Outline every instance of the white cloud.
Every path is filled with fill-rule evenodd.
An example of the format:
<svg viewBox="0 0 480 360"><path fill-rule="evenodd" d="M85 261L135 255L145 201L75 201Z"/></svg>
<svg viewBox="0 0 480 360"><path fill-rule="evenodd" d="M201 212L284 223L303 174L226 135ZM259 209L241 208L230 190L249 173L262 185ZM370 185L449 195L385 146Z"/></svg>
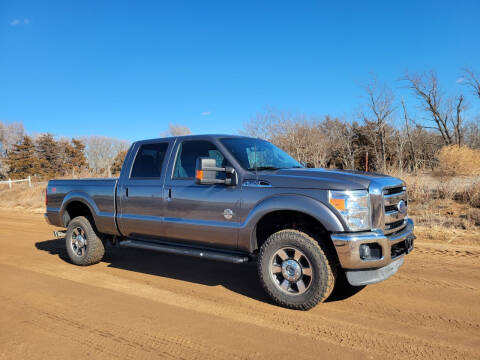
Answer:
<svg viewBox="0 0 480 360"><path fill-rule="evenodd" d="M26 25L29 24L30 20L26 18L22 19L13 19L10 23L11 27L12 26Z"/></svg>
<svg viewBox="0 0 480 360"><path fill-rule="evenodd" d="M211 111L205 111L200 114L203 116L209 116L211 113Z"/></svg>
<svg viewBox="0 0 480 360"><path fill-rule="evenodd" d="M457 79L456 82L456 83L460 84L464 82L465 80L465 78L461 77Z"/></svg>

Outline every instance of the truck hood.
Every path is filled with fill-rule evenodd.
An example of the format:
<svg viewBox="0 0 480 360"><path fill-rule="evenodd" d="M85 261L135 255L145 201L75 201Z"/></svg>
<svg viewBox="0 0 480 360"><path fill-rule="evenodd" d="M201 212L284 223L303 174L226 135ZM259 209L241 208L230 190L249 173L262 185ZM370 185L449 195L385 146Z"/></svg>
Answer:
<svg viewBox="0 0 480 360"><path fill-rule="evenodd" d="M332 170L317 168L294 168L290 169L281 169L273 172L271 171L267 172L265 171L259 172L258 177L261 180L265 180L275 187L302 188L328 189L331 190L367 190L372 182L384 183L390 185L400 185L404 183L400 180L390 176L379 174L348 170Z"/></svg>

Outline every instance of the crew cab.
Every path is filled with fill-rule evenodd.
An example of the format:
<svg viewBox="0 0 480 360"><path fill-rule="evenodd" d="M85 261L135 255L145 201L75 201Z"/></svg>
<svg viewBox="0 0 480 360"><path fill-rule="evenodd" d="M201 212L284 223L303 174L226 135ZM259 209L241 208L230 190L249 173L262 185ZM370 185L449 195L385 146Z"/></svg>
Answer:
<svg viewBox="0 0 480 360"><path fill-rule="evenodd" d="M134 142L127 153L119 178L105 179L49 180L46 192L46 222L67 230L55 232L65 238L66 248L72 263L79 265L92 265L102 260L106 241L123 246L237 263L256 261L260 281L268 295L278 304L289 308L306 310L327 299L341 275L354 287L380 282L393 275L404 262L404 258L413 248L413 221L408 217L406 184L401 180L390 176L364 172L307 168L279 148L267 141L250 137L226 135L201 135L164 138Z"/></svg>

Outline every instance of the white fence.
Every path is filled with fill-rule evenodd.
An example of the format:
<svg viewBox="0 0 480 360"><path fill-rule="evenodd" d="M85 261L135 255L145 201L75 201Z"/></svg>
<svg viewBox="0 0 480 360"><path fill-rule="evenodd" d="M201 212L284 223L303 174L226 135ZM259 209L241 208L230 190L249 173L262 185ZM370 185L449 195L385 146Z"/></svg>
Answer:
<svg viewBox="0 0 480 360"><path fill-rule="evenodd" d="M8 184L10 189L12 188L12 184L15 183L29 182L28 183L29 187L33 186L32 185L31 176L27 176L29 177L26 179L17 180L13 180L9 179L5 181L0 181L0 185L4 184Z"/></svg>

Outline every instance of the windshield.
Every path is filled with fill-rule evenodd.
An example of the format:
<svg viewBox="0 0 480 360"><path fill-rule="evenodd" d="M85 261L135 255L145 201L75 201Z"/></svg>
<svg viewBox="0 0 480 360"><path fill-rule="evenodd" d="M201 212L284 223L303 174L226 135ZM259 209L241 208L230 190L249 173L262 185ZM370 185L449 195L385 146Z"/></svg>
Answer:
<svg viewBox="0 0 480 360"><path fill-rule="evenodd" d="M241 165L245 169L252 171L256 170L274 170L284 168L290 168L303 167L301 164L284 151L272 144L264 140L249 138L226 138L221 140L224 145Z"/></svg>

